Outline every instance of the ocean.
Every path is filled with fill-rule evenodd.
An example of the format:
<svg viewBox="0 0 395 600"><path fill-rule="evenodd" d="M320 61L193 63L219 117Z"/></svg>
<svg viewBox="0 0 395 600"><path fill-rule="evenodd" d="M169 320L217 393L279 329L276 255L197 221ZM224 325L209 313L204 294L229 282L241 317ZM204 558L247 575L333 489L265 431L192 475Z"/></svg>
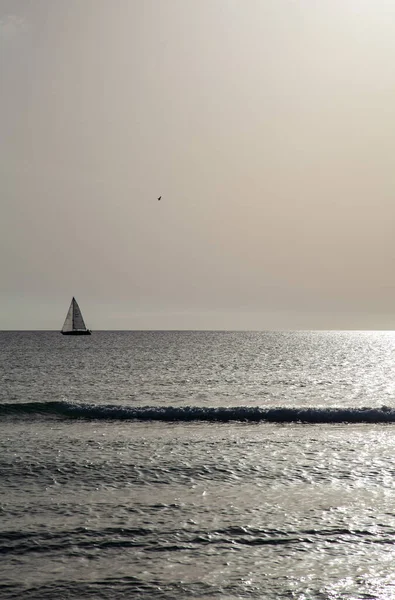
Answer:
<svg viewBox="0 0 395 600"><path fill-rule="evenodd" d="M239 599L395 599L395 332L138 332L94 332L92 336L70 337L54 332L0 332L0 599Z"/></svg>

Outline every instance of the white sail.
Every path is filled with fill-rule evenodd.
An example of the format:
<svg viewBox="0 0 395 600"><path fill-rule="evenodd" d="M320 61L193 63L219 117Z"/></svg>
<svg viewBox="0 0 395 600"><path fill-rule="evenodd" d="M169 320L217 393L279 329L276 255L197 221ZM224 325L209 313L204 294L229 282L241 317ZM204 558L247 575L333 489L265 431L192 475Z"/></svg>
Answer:
<svg viewBox="0 0 395 600"><path fill-rule="evenodd" d="M72 300L66 316L62 330L64 332L72 331L73 329L73 305L74 297Z"/></svg>
<svg viewBox="0 0 395 600"><path fill-rule="evenodd" d="M80 331L87 330L86 326L79 307L77 302L73 296L64 324L62 328L62 332L64 333L76 331Z"/></svg>
<svg viewBox="0 0 395 600"><path fill-rule="evenodd" d="M73 329L77 329L79 330L86 329L86 327L79 307L77 302L74 297L73 300Z"/></svg>

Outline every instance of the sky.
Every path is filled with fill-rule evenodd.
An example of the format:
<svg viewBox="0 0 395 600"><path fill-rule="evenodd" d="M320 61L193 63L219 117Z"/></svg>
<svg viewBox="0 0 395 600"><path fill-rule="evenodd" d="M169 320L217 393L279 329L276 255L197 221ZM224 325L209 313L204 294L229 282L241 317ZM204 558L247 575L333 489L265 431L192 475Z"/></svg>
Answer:
<svg viewBox="0 0 395 600"><path fill-rule="evenodd" d="M0 0L0 329L61 329L72 296L76 296L88 326L95 330L152 329L395 329L395 60L395 2L389 0L57 0Z"/></svg>

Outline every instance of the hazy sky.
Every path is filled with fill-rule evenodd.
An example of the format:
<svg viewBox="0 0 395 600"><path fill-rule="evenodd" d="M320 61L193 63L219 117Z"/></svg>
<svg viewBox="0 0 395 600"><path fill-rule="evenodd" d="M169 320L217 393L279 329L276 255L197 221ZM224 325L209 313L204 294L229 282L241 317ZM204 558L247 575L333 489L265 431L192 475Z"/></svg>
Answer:
<svg viewBox="0 0 395 600"><path fill-rule="evenodd" d="M60 329L72 295L77 297L88 325L94 329L198 329L395 328L395 1L387 0L0 0L0 329Z"/></svg>

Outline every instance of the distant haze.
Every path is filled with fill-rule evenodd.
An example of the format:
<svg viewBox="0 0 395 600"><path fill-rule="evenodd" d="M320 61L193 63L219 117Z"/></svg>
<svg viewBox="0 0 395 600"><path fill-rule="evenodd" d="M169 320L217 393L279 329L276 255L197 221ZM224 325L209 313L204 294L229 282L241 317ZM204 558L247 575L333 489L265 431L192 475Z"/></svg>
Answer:
<svg viewBox="0 0 395 600"><path fill-rule="evenodd" d="M200 329L395 328L395 134L395 2L386 0L47 0L0 0L0 329L60 329L73 294L78 299L87 325L93 329Z"/></svg>

